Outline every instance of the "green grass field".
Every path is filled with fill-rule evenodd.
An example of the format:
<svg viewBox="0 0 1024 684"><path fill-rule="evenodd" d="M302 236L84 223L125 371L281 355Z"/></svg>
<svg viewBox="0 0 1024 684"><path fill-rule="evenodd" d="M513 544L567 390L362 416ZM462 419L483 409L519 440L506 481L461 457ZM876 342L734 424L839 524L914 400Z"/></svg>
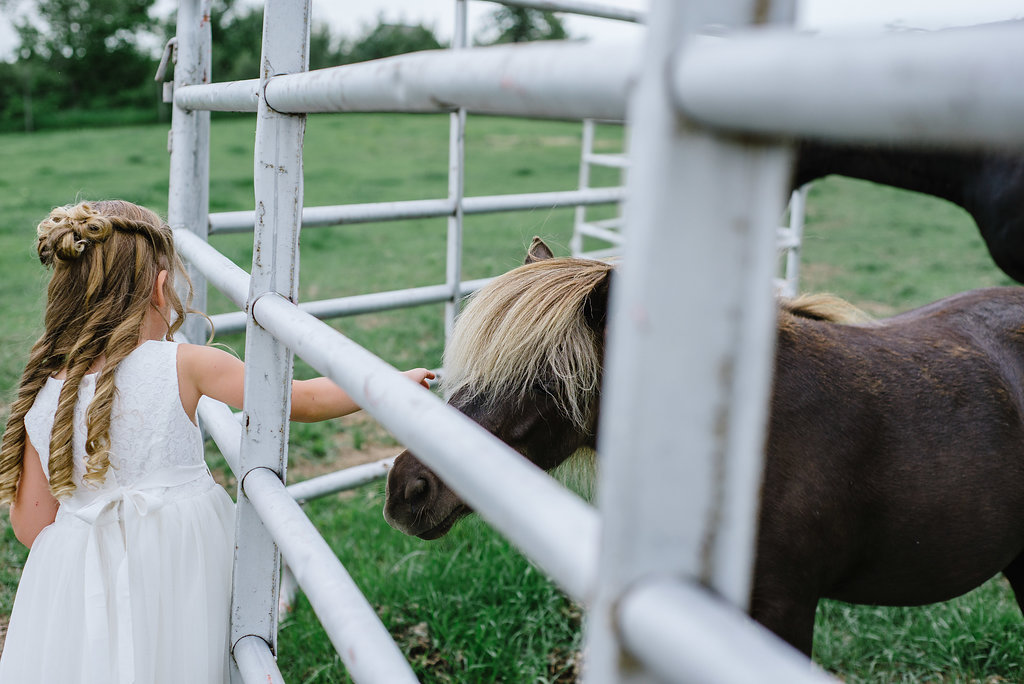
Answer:
<svg viewBox="0 0 1024 684"><path fill-rule="evenodd" d="M423 682L574 682L579 666L581 612L511 547L476 519L463 522L443 541L427 543L393 532L382 520L382 484L312 502L306 508L406 652ZM898 311L965 289L1009 282L992 265L969 217L958 208L934 199L841 178L815 184L809 200L803 264L803 290L835 292L878 316ZM83 198L123 197L165 213L167 193L166 128L156 126L0 136L0 270L4 281L0 302L7 321L0 333L0 388L8 401L32 341L38 333L46 275L33 256L34 225L54 206ZM819 609L815 660L850 682L1024 682L1024 622L1004 581L996 580L955 602L916 609L883 609L826 602ZM447 117L344 115L309 119L304 183L308 205L441 197L447 193ZM446 221L433 219L306 230L302 236L301 298L306 300L443 282ZM467 132L467 195L573 189L577 183L579 125L471 117ZM566 254L571 228L571 210L549 210L467 218L463 274L468 279L497 274L518 264L532 235L542 235L558 254ZM398 367L438 365L442 346L440 305L343 319L336 327ZM358 419L292 428L292 476L327 471L344 459L398 450L398 444L370 420ZM235 118L213 121L211 211L248 209L252 207L252 120ZM281 668L288 682L317 683L346 681L343 668L304 599L282 623L279 648ZM25 552L14 539L4 513L0 530L0 617L8 615ZM213 238L216 246L248 269L251 249L248 236L226 236ZM228 310L225 298L211 295L212 311ZM618 149L614 134L606 134L605 149ZM241 351L241 337L220 340Z"/></svg>

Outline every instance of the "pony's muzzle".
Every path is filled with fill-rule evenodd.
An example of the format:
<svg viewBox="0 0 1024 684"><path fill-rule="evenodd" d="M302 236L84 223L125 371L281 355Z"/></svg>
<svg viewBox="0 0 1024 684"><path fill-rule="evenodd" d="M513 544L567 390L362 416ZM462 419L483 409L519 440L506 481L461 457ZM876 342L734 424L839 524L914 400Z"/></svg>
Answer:
<svg viewBox="0 0 1024 684"><path fill-rule="evenodd" d="M457 520L470 511L436 475L420 462L407 450L397 456L388 475L385 495L384 516L389 525L404 533L427 539L433 539L444 535Z"/></svg>

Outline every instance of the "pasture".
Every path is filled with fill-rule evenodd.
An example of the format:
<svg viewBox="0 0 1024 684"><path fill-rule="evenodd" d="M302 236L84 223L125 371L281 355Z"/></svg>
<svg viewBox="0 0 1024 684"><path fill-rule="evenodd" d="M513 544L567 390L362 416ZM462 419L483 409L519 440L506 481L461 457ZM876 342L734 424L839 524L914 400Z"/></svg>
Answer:
<svg viewBox="0 0 1024 684"><path fill-rule="evenodd" d="M507 544L476 519L463 522L444 541L429 543L405 537L384 524L382 483L311 503L306 508L371 601L424 682L569 682L579 669L580 611ZM809 196L801 289L834 292L876 315L887 315L966 289L1009 282L991 263L971 220L962 210L938 200L841 178L816 183ZM0 136L4 163L0 170L0 269L4 284L0 301L6 320L0 335L0 384L6 404L39 326L45 275L33 255L34 226L52 206L83 198L123 197L165 213L167 198L166 130L164 126ZM1021 681L1024 668L1024 622L1004 581L998 579L954 602L916 609L885 609L826 602L819 608L815 660L850 682L914 682ZM308 205L440 197L446 194L448 117L344 115L308 120L304 186ZM445 221L427 220L308 229L302 236L302 300L443 282ZM574 124L471 117L467 129L467 195L573 189L577 181L580 127ZM560 256L566 254L571 230L571 209L467 217L463 266L465 279L497 274L519 264L532 235L542 235ZM442 344L440 304L337 321L340 330L398 367L438 365ZM293 425L290 481L401 450L374 421L358 416L329 424ZM215 118L211 138L211 211L251 209L253 119ZM343 668L303 600L282 623L279 648L281 669L288 682L346 682ZM15 540L3 513L0 541L0 618L8 615L25 552ZM251 249L248 235L214 237L216 246L248 269ZM613 131L600 143L607 151L620 148ZM226 311L226 299L211 295L211 311ZM241 337L217 339L242 352ZM216 468L234 493L225 465Z"/></svg>

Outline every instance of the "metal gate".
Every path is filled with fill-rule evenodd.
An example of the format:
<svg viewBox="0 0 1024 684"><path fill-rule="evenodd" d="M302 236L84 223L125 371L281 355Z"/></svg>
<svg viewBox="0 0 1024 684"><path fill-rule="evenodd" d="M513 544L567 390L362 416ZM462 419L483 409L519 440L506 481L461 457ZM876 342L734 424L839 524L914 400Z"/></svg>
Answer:
<svg viewBox="0 0 1024 684"><path fill-rule="evenodd" d="M812 39L784 29L794 11L791 0L653 1L644 43L611 55L586 44L543 44L421 53L306 73L309 0L267 0L261 77L253 81L209 85L209 1L182 0L179 11L172 129L169 221L197 284L213 284L245 312L247 376L243 428L225 407L203 401L200 417L239 475L238 528L232 619L235 681L281 681L274 660L280 549L356 682L413 682L411 670L348 574L284 487L292 353L338 383L569 594L588 607L587 682L819 681L803 657L746 618L773 344L775 231L785 194L791 154L784 141L800 134L863 141L899 139L943 145L1024 144L1024 97L1009 66L1024 59L1024 36L1019 27L995 27L939 36L904 35L875 39ZM459 282L459 216L476 207L531 206L525 198L465 198L456 173L445 199L371 206L302 207L302 139L307 111L451 112L454 132L467 111L568 119L626 119L631 123L627 254L614 290L601 427L602 467L595 510L487 433L316 318L356 307L350 300L296 307L298 228L353 217L450 215L448 279L439 289L401 295L449 301L449 319L467 286ZM208 217L209 110L256 111L255 212ZM216 252L205 240L208 230L255 226L251 275ZM594 3L536 1L506 4L607 15ZM595 190L564 194L564 204L618 200ZM458 0L456 45L465 45L464 0ZM727 37L700 38L698 32L708 25L732 27ZM453 135L452 166L461 156L461 135Z"/></svg>

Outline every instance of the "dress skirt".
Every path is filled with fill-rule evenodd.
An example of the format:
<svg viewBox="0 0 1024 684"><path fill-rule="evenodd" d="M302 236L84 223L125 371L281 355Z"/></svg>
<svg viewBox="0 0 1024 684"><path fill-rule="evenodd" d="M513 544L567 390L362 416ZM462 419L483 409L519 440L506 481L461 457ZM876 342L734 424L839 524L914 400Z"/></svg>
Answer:
<svg viewBox="0 0 1024 684"><path fill-rule="evenodd" d="M0 664L0 684L223 684L228 681L228 648L234 505L224 490L207 475L197 478L183 477L185 484L156 480L146 485L106 493L79 509L62 505L54 523L44 529L35 540L21 577Z"/></svg>

